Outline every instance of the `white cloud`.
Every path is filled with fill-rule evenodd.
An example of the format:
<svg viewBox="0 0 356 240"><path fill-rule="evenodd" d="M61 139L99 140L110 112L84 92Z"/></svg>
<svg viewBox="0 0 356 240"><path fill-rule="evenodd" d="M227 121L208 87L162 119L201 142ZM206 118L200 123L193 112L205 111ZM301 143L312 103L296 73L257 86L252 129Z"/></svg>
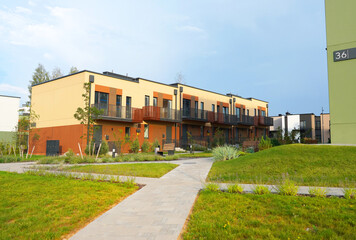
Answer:
<svg viewBox="0 0 356 240"><path fill-rule="evenodd" d="M35 2L30 0L29 2L28 0L28 4L31 6L35 6L37 4Z"/></svg>
<svg viewBox="0 0 356 240"><path fill-rule="evenodd" d="M31 12L33 11L27 8L17 6L15 9L15 12L20 13L29 14L33 13Z"/></svg>
<svg viewBox="0 0 356 240"><path fill-rule="evenodd" d="M180 31L191 32L202 33L206 32L201 28L195 26L187 25L185 26L183 26L178 29Z"/></svg>
<svg viewBox="0 0 356 240"><path fill-rule="evenodd" d="M16 86L4 83L0 83L0 92L10 93L14 93L18 95L24 95L28 94L28 90L21 87Z"/></svg>

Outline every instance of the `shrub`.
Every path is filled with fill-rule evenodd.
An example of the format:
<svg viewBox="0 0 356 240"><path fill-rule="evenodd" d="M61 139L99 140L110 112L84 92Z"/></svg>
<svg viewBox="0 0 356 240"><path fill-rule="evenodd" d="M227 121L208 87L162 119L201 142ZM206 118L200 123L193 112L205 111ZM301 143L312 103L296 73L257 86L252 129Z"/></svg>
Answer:
<svg viewBox="0 0 356 240"><path fill-rule="evenodd" d="M155 140L152 144L153 151L156 147L157 149L159 145L159 142L156 138Z"/></svg>
<svg viewBox="0 0 356 240"><path fill-rule="evenodd" d="M65 154L66 157L74 157L75 155L75 154L71 148L69 148L67 152Z"/></svg>
<svg viewBox="0 0 356 240"><path fill-rule="evenodd" d="M314 197L326 197L327 191L325 188L320 188L314 187L316 188L309 188L309 194Z"/></svg>
<svg viewBox="0 0 356 240"><path fill-rule="evenodd" d="M131 145L130 148L133 153L138 153L139 151L139 149L140 147L138 138L137 138L133 141L132 141L130 145Z"/></svg>
<svg viewBox="0 0 356 240"><path fill-rule="evenodd" d="M106 155L108 153L109 149L108 143L104 140L103 139L102 144L100 149L100 153L98 154L102 155Z"/></svg>
<svg viewBox="0 0 356 240"><path fill-rule="evenodd" d="M106 155L108 153L109 149L108 143L104 140L101 143L101 145L99 155ZM94 145L94 141L91 141L90 144L90 154L92 154ZM87 155L89 155L89 145L87 145L85 149L86 156ZM95 149L96 148L94 153L96 154L98 149L99 145L95 145Z"/></svg>
<svg viewBox="0 0 356 240"><path fill-rule="evenodd" d="M239 156L239 152L235 147L227 146L223 146L221 147L217 147L213 149L213 156L216 161L223 161L233 159L238 157Z"/></svg>
<svg viewBox="0 0 356 240"><path fill-rule="evenodd" d="M254 153L255 152L254 147L249 147L245 149L245 152L248 153Z"/></svg>
<svg viewBox="0 0 356 240"><path fill-rule="evenodd" d="M272 147L271 139L268 136L264 137L262 135L262 137L258 146L259 150L264 150Z"/></svg>
<svg viewBox="0 0 356 240"><path fill-rule="evenodd" d="M285 179L282 184L278 186L277 185L277 190L280 195L286 195L293 196L297 195L298 191L298 187L295 182L292 181L288 179Z"/></svg>
<svg viewBox="0 0 356 240"><path fill-rule="evenodd" d="M347 189L344 189L344 197L347 199L355 199L356 197L356 189L352 189L351 188Z"/></svg>
<svg viewBox="0 0 356 240"><path fill-rule="evenodd" d="M253 190L252 189L253 193L260 195L267 194L271 193L270 192L270 191L268 187L260 185L256 185L258 186L255 186Z"/></svg>
<svg viewBox="0 0 356 240"><path fill-rule="evenodd" d="M274 138L272 139L271 140L272 147L279 146L281 145L281 142L277 139Z"/></svg>
<svg viewBox="0 0 356 240"><path fill-rule="evenodd" d="M231 184L233 185L229 185L228 188L228 192L231 193L242 193L243 191L243 187L237 184Z"/></svg>
<svg viewBox="0 0 356 240"><path fill-rule="evenodd" d="M216 183L209 183L205 185L204 189L208 191L216 192L220 190L218 189L220 189L218 184Z"/></svg>
<svg viewBox="0 0 356 240"><path fill-rule="evenodd" d="M145 139L141 147L142 151L142 152L146 153L150 151L151 146L149 142L146 140Z"/></svg>

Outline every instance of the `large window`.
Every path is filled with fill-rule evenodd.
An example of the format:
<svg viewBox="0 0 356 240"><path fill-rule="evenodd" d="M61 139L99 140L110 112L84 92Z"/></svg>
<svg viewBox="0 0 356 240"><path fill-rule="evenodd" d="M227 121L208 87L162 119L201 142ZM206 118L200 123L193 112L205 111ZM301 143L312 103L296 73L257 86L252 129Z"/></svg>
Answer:
<svg viewBox="0 0 356 240"><path fill-rule="evenodd" d="M198 101L195 101L195 118L199 117L198 116Z"/></svg>
<svg viewBox="0 0 356 240"><path fill-rule="evenodd" d="M121 95L117 95L116 98L116 116L120 118L122 117L122 97Z"/></svg>
<svg viewBox="0 0 356 240"><path fill-rule="evenodd" d="M249 109L247 109L247 116L251 115L249 113Z"/></svg>
<svg viewBox="0 0 356 240"><path fill-rule="evenodd" d="M203 120L204 116L204 102L201 102L201 117Z"/></svg>
<svg viewBox="0 0 356 240"><path fill-rule="evenodd" d="M212 112L215 112L215 104L212 104Z"/></svg>
<svg viewBox="0 0 356 240"><path fill-rule="evenodd" d="M158 99L156 98L158 97L153 97L153 106L157 106Z"/></svg>
<svg viewBox="0 0 356 240"><path fill-rule="evenodd" d="M266 116L266 111L262 110L261 113L262 116Z"/></svg>
<svg viewBox="0 0 356 240"><path fill-rule="evenodd" d="M144 127L144 138L147 139L149 138L149 128L148 124L145 124Z"/></svg>
<svg viewBox="0 0 356 240"><path fill-rule="evenodd" d="M145 106L149 106L150 104L150 97L147 95L145 95Z"/></svg>
<svg viewBox="0 0 356 240"><path fill-rule="evenodd" d="M127 96L126 99L126 118L129 119L132 117L131 114L131 110L132 98L129 96Z"/></svg>
<svg viewBox="0 0 356 240"><path fill-rule="evenodd" d="M108 108L108 93L98 92L96 90L95 95L95 105L98 109L103 110L104 110L104 114L107 114Z"/></svg>
<svg viewBox="0 0 356 240"><path fill-rule="evenodd" d="M304 120L303 119L300 123L300 128L302 129L306 129L306 121Z"/></svg>
<svg viewBox="0 0 356 240"><path fill-rule="evenodd" d="M314 126L318 129L322 128L321 127L321 122L319 121L314 122L316 123L316 126Z"/></svg>
<svg viewBox="0 0 356 240"><path fill-rule="evenodd" d="M238 120L240 119L240 108L236 107L235 110L236 115Z"/></svg>
<svg viewBox="0 0 356 240"><path fill-rule="evenodd" d="M191 100L187 99L183 99L183 116L187 116L186 117L190 116Z"/></svg>
<svg viewBox="0 0 356 240"><path fill-rule="evenodd" d="M130 127L125 127L125 135L126 137L130 137Z"/></svg>
<svg viewBox="0 0 356 240"><path fill-rule="evenodd" d="M257 112L255 108L254 111L254 116L257 116Z"/></svg>

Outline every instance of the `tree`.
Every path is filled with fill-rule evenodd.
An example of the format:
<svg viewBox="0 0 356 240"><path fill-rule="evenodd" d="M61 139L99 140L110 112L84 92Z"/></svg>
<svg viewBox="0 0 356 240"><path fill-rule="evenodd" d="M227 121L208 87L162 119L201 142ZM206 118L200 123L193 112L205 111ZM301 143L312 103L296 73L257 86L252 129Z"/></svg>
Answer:
<svg viewBox="0 0 356 240"><path fill-rule="evenodd" d="M60 68L56 67L55 67L52 72L52 79L55 79L63 76L62 72L61 72Z"/></svg>
<svg viewBox="0 0 356 240"><path fill-rule="evenodd" d="M29 101L31 101L32 87L32 85L47 81L49 80L49 73L47 72L42 64L38 64L38 66L35 70L35 71L32 76L32 80L30 80L30 85L28 86L29 92Z"/></svg>
<svg viewBox="0 0 356 240"><path fill-rule="evenodd" d="M79 71L76 67L72 66L70 69L69 74L73 74L79 72Z"/></svg>
<svg viewBox="0 0 356 240"><path fill-rule="evenodd" d="M87 134L85 134L87 139L87 142L91 140L93 135L94 129L95 124L96 126L96 120L98 116L102 114L103 111L98 109L94 106L90 106L89 98L90 90L90 83L84 83L83 85L84 93L83 92L82 96L84 99L84 108L80 107L78 107L74 115L75 118L79 121L80 121L80 124L86 125L89 130Z"/></svg>
<svg viewBox="0 0 356 240"><path fill-rule="evenodd" d="M183 72L178 72L176 75L175 79L176 83L185 84L185 76L181 73Z"/></svg>

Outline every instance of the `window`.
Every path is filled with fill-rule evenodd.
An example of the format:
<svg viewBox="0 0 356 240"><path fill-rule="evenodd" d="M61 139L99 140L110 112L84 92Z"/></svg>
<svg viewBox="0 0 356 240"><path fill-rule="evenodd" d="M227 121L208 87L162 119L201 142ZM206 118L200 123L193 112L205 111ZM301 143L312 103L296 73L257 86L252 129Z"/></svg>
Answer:
<svg viewBox="0 0 356 240"><path fill-rule="evenodd" d="M235 114L236 112L237 119L240 119L240 108L236 107L235 110Z"/></svg>
<svg viewBox="0 0 356 240"><path fill-rule="evenodd" d="M201 110L204 110L204 102L201 102Z"/></svg>
<svg viewBox="0 0 356 240"><path fill-rule="evenodd" d="M149 106L150 104L150 97L147 95L145 95L145 106Z"/></svg>
<svg viewBox="0 0 356 240"><path fill-rule="evenodd" d="M183 116L187 117L190 116L191 100L187 99L183 99Z"/></svg>
<svg viewBox="0 0 356 240"><path fill-rule="evenodd" d="M212 112L215 112L215 104L212 104Z"/></svg>
<svg viewBox="0 0 356 240"><path fill-rule="evenodd" d="M316 121L316 128L319 129L321 128L321 122L320 121Z"/></svg>
<svg viewBox="0 0 356 240"><path fill-rule="evenodd" d="M228 107L223 107L223 114L226 115L228 114Z"/></svg>
<svg viewBox="0 0 356 240"><path fill-rule="evenodd" d="M122 106L122 96L121 95L117 95L116 98L116 106Z"/></svg>
<svg viewBox="0 0 356 240"><path fill-rule="evenodd" d="M122 97L121 95L117 95L116 98L116 117L117 117L121 118L122 114L122 106L121 108L122 104Z"/></svg>
<svg viewBox="0 0 356 240"><path fill-rule="evenodd" d="M217 113L220 113L220 105L217 105Z"/></svg>
<svg viewBox="0 0 356 240"><path fill-rule="evenodd" d="M201 137L204 137L204 126L201 126Z"/></svg>
<svg viewBox="0 0 356 240"><path fill-rule="evenodd" d="M198 101L195 101L195 116L197 119L198 115Z"/></svg>
<svg viewBox="0 0 356 240"><path fill-rule="evenodd" d="M300 123L300 129L306 129L306 121L304 120L303 119Z"/></svg>
<svg viewBox="0 0 356 240"><path fill-rule="evenodd" d="M247 116L249 116L249 109L247 109Z"/></svg>
<svg viewBox="0 0 356 240"><path fill-rule="evenodd" d="M149 129L148 124L145 124L144 127L144 138L147 139L149 138Z"/></svg>
<svg viewBox="0 0 356 240"><path fill-rule="evenodd" d="M126 99L126 118L131 119L131 97L127 96Z"/></svg>
<svg viewBox="0 0 356 240"><path fill-rule="evenodd" d="M254 111L254 116L257 116L257 112L255 108Z"/></svg>
<svg viewBox="0 0 356 240"><path fill-rule="evenodd" d="M95 95L95 106L100 110L104 110L104 114L107 114L108 106L108 93L98 92L96 90Z"/></svg>
<svg viewBox="0 0 356 240"><path fill-rule="evenodd" d="M266 116L266 111L262 110L261 113L262 116Z"/></svg>
<svg viewBox="0 0 356 240"><path fill-rule="evenodd" d="M130 137L130 127L125 127L125 135L126 137Z"/></svg>
<svg viewBox="0 0 356 240"><path fill-rule="evenodd" d="M153 106L157 106L158 99L156 98L158 97L154 97L153 100Z"/></svg>
<svg viewBox="0 0 356 240"><path fill-rule="evenodd" d="M204 102L201 102L201 117L203 120L204 116Z"/></svg>

